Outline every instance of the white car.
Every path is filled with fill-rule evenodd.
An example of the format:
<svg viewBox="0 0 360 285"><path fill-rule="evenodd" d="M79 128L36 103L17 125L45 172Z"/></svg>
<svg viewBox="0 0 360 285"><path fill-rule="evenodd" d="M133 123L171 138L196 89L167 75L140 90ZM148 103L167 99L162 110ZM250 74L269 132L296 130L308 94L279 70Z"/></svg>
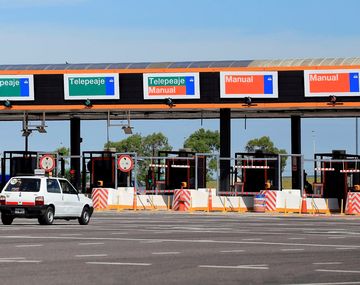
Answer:
<svg viewBox="0 0 360 285"><path fill-rule="evenodd" d="M0 197L0 204L1 220L4 225L11 225L15 217L30 218L37 218L40 225L49 225L53 223L54 219L63 219L68 220L73 219L77 219L81 225L87 225L93 212L93 207L92 200L79 193L68 180L62 178L39 176L20 176L18 177L12 177L7 183L1 192Z"/></svg>

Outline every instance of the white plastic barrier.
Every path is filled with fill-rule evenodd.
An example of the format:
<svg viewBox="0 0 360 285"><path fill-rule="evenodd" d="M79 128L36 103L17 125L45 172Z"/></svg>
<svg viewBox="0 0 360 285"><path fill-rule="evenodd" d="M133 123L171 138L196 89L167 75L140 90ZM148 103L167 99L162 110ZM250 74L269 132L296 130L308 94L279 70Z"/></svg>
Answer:
<svg viewBox="0 0 360 285"><path fill-rule="evenodd" d="M239 212L252 211L254 206L254 196L216 196L216 189L207 189L203 188L198 190L190 190L191 196L191 205L190 210L208 211L209 207L209 190L211 194L211 207L213 211L235 211ZM108 194L107 209L134 209L134 187L121 187L116 190L112 188L106 188ZM299 189L285 189L281 191L277 191L276 200L276 212L300 212L302 203L301 192ZM140 210L143 209L151 210L168 209L172 203L173 195L152 195L145 194L141 195L136 195L136 209ZM340 211L338 199L334 198L325 199L323 198L306 198L307 213L328 213L331 211Z"/></svg>

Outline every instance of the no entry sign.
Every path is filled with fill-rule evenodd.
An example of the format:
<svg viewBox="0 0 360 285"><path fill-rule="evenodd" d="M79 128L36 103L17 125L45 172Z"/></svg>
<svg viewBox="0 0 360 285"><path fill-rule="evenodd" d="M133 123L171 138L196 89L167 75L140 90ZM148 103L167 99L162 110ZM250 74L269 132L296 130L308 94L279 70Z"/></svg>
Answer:
<svg viewBox="0 0 360 285"><path fill-rule="evenodd" d="M55 159L53 156L49 155L43 155L40 159L39 164L40 168L45 170L45 172L50 172L54 169L56 164Z"/></svg>
<svg viewBox="0 0 360 285"><path fill-rule="evenodd" d="M128 155L120 155L117 162L118 166L118 169L123 172L130 172L134 167L134 162L132 158Z"/></svg>

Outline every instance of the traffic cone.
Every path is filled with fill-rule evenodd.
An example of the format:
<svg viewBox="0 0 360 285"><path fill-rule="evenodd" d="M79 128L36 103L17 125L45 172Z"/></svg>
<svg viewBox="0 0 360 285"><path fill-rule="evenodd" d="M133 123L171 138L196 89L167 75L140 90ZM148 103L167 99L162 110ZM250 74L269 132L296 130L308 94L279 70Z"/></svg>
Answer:
<svg viewBox="0 0 360 285"><path fill-rule="evenodd" d="M134 189L133 203L133 210L136 211L137 209L137 197L136 192Z"/></svg>
<svg viewBox="0 0 360 285"><path fill-rule="evenodd" d="M353 214L353 207L352 196L349 192L348 194L348 199L347 204L346 211L345 213L349 215Z"/></svg>
<svg viewBox="0 0 360 285"><path fill-rule="evenodd" d="M210 188L208 192L209 193L208 196L208 212L211 212L212 210L212 192Z"/></svg>
<svg viewBox="0 0 360 285"><path fill-rule="evenodd" d="M301 214L306 214L307 212L307 208L306 195L306 191L304 190L303 192L301 206Z"/></svg>

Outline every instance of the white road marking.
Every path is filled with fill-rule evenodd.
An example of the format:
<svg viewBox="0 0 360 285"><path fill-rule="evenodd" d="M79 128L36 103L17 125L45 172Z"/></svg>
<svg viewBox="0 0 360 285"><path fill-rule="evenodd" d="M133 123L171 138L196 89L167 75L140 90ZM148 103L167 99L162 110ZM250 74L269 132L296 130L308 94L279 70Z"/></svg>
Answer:
<svg viewBox="0 0 360 285"><path fill-rule="evenodd" d="M339 247L335 249L339 250L354 250L359 248L356 247Z"/></svg>
<svg viewBox="0 0 360 285"><path fill-rule="evenodd" d="M281 251L304 251L304 249L297 249L293 248L295 249L281 249Z"/></svg>
<svg viewBox="0 0 360 285"><path fill-rule="evenodd" d="M126 232L114 232L110 234L114 235L124 235L129 233Z"/></svg>
<svg viewBox="0 0 360 285"><path fill-rule="evenodd" d="M243 241L221 240L218 241L214 240L192 239L153 239L139 238L105 237L75 237L53 236L29 236L0 236L0 239L29 239L33 240L37 239L42 240L47 240L54 239L63 240L100 241L105 241L109 240L114 241L134 241L151 243L162 242L190 243L205 243L228 244L247 244L264 245L287 246L301 246L312 247L337 248L356 249L360 249L360 245L350 245L352 246L347 245L315 243L296 243L274 242L248 241Z"/></svg>
<svg viewBox="0 0 360 285"><path fill-rule="evenodd" d="M104 257L109 255L106 254L87 254L83 255L75 255L75 257Z"/></svg>
<svg viewBox="0 0 360 285"><path fill-rule="evenodd" d="M169 255L176 254L180 254L180 252L154 252L151 254L156 255Z"/></svg>
<svg viewBox="0 0 360 285"><path fill-rule="evenodd" d="M219 252L223 253L232 253L245 252L245 250L224 250Z"/></svg>
<svg viewBox="0 0 360 285"><path fill-rule="evenodd" d="M86 264L99 265L117 265L134 266L150 266L153 264L149 263L128 263L112 262L86 262Z"/></svg>
<svg viewBox="0 0 360 285"><path fill-rule="evenodd" d="M287 238L290 240L304 240L307 238L298 237L295 237L291 238Z"/></svg>
<svg viewBox="0 0 360 285"><path fill-rule="evenodd" d="M41 260L21 260L17 261L17 263L40 263L43 261Z"/></svg>
<svg viewBox="0 0 360 285"><path fill-rule="evenodd" d="M343 262L316 262L312 264L316 265L336 265L343 264Z"/></svg>
<svg viewBox="0 0 360 285"><path fill-rule="evenodd" d="M248 238L246 239L242 239L242 241L260 241L264 239L259 238Z"/></svg>
<svg viewBox="0 0 360 285"><path fill-rule="evenodd" d="M360 281L356 281L352 282L334 282L318 283L302 283L300 284L301 283L291 284L282 284L285 285L351 285L360 284Z"/></svg>
<svg viewBox="0 0 360 285"><path fill-rule="evenodd" d="M61 236L66 236L64 237L69 236L80 236L84 235L79 233L75 233L73 234L61 234Z"/></svg>
<svg viewBox="0 0 360 285"><path fill-rule="evenodd" d="M329 239L343 239L346 237L344 236L328 236Z"/></svg>
<svg viewBox="0 0 360 285"><path fill-rule="evenodd" d="M42 244L24 244L20 245L16 245L15 247L19 248L32 247L40 247L44 245Z"/></svg>
<svg viewBox="0 0 360 285"><path fill-rule="evenodd" d="M211 268L228 269L251 269L258 270L256 269L265 270L269 269L268 265L266 264L260 264L258 265L243 265L231 266L227 266L209 265L200 265L197 267L204 268Z"/></svg>
<svg viewBox="0 0 360 285"><path fill-rule="evenodd" d="M96 242L92 243L90 242L88 243L78 243L78 245L85 245L83 246L92 245L103 245L106 243L100 242Z"/></svg>
<svg viewBox="0 0 360 285"><path fill-rule="evenodd" d="M321 272L327 272L342 273L360 273L360 271L350 270L335 270L321 269L317 269L314 271Z"/></svg>

